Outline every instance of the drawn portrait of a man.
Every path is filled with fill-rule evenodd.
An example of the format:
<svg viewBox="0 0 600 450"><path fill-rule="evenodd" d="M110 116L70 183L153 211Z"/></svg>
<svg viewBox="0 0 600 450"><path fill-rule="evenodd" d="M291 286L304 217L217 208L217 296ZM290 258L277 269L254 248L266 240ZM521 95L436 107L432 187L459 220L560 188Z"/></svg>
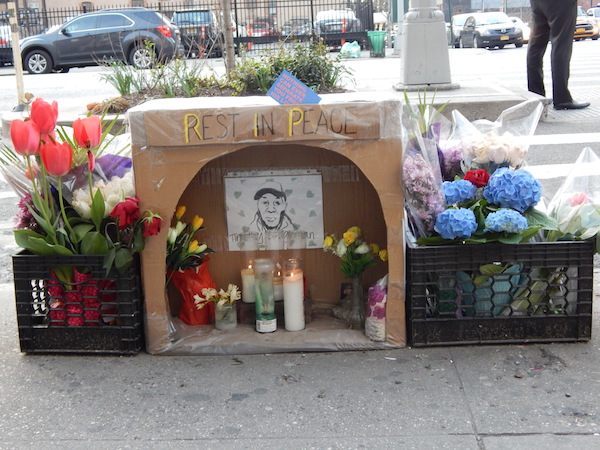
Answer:
<svg viewBox="0 0 600 450"><path fill-rule="evenodd" d="M323 222L323 203L321 174L313 169L305 169L299 172L293 170L237 172L228 173L224 178L229 246L230 250L239 250L236 237L239 233L254 232L259 233L259 245L264 244L265 232L272 230L291 231L299 230L307 233L307 248L320 248L324 239Z"/></svg>
<svg viewBox="0 0 600 450"><path fill-rule="evenodd" d="M287 204L287 196L280 183L272 181L267 181L260 186L254 196L257 206L257 210L250 225L250 231L262 232L270 230L295 230L292 220L286 212Z"/></svg>

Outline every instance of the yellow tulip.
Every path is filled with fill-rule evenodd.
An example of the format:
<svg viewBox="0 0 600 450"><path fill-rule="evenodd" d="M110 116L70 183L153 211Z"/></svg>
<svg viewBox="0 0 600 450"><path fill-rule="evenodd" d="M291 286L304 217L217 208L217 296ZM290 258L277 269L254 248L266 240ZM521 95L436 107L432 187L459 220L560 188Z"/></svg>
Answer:
<svg viewBox="0 0 600 450"><path fill-rule="evenodd" d="M379 251L379 256L382 261L387 261L388 259L388 254L387 250L384 249Z"/></svg>
<svg viewBox="0 0 600 450"><path fill-rule="evenodd" d="M189 245L188 249L189 253L194 253L198 250L199 246L199 244L198 240L192 240Z"/></svg>
<svg viewBox="0 0 600 450"><path fill-rule="evenodd" d="M379 244L374 243L369 244L371 251L374 255L378 255L380 250Z"/></svg>
<svg viewBox="0 0 600 450"><path fill-rule="evenodd" d="M192 232L194 232L201 228L203 224L204 219L196 215L192 221Z"/></svg>
<svg viewBox="0 0 600 450"><path fill-rule="evenodd" d="M348 232L350 232L355 233L357 238L361 236L362 232L360 228L356 226L354 226L350 228L349 227Z"/></svg>
<svg viewBox="0 0 600 450"><path fill-rule="evenodd" d="M334 241L333 237L331 236L327 236L325 239L323 244L325 248L329 248L333 245Z"/></svg>
<svg viewBox="0 0 600 450"><path fill-rule="evenodd" d="M349 230L343 234L344 241L347 246L352 245L350 244L354 243L358 236L355 232Z"/></svg>
<svg viewBox="0 0 600 450"><path fill-rule="evenodd" d="M179 206L178 206L175 213L175 217L178 221L182 218L186 211L186 206L182 205L181 205Z"/></svg>

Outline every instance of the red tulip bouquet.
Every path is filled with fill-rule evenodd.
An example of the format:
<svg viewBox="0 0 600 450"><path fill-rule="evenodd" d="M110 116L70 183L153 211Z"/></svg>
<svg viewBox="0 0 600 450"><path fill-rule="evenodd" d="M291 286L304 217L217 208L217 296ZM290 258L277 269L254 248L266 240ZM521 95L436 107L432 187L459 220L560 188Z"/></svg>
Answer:
<svg viewBox="0 0 600 450"><path fill-rule="evenodd" d="M17 226L14 233L17 244L32 253L39 255L104 255L104 266L107 272L113 267L123 273L133 261L133 255L144 249L144 238L159 233L161 218L150 211L140 213L139 200L135 195L131 159L110 154L101 155L108 140L112 139L108 133L114 122L103 133L100 116L93 116L77 119L73 124L73 134L71 138L63 128L57 128L58 107L56 101L49 103L37 98L31 105L30 118L13 120L9 130L15 153L6 147L3 152L4 164L8 160L18 165L19 155L25 158L21 166L25 175L31 183L21 200ZM73 278L72 268L56 268L57 276L61 281L70 282ZM24 194L19 186L14 186L16 193Z"/></svg>

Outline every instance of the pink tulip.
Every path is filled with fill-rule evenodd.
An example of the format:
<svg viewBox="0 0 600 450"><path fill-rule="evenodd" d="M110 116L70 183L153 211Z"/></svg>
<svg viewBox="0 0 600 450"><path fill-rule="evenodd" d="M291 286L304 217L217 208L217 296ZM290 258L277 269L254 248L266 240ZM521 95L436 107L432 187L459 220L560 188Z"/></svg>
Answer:
<svg viewBox="0 0 600 450"><path fill-rule="evenodd" d="M40 140L40 133L35 123L29 120L25 121L18 119L16 119L11 122L10 129L10 134L12 142L16 152L24 156L33 156L39 154Z"/></svg>
<svg viewBox="0 0 600 450"><path fill-rule="evenodd" d="M98 147L101 141L102 134L101 123L99 116L93 115L82 119L80 118L73 122L74 137L77 142L82 148L91 149Z"/></svg>
<svg viewBox="0 0 600 450"><path fill-rule="evenodd" d="M58 118L58 109L57 102L54 101L50 104L39 98L32 102L30 118L37 126L41 134L46 134L50 133L55 129Z"/></svg>
<svg viewBox="0 0 600 450"><path fill-rule="evenodd" d="M585 192L574 192L570 198L570 203L572 207L584 204L588 202L588 198Z"/></svg>
<svg viewBox="0 0 600 450"><path fill-rule="evenodd" d="M66 143L49 142L41 146L40 152L43 164L48 174L55 176L62 176L69 172L72 163L73 151L70 145Z"/></svg>

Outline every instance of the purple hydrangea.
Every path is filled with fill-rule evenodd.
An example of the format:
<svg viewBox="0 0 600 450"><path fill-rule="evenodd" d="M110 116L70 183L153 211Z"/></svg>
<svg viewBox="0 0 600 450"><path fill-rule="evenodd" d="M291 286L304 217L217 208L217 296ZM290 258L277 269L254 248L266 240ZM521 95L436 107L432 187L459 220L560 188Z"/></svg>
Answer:
<svg viewBox="0 0 600 450"><path fill-rule="evenodd" d="M470 209L462 208L457 209L448 209L441 213L437 217L434 229L442 237L446 239L464 238L468 238L476 231L478 226L474 213Z"/></svg>
<svg viewBox="0 0 600 450"><path fill-rule="evenodd" d="M445 196L446 203L450 205L472 199L476 194L477 190L476 186L469 181L460 179L462 180L457 180L450 182L446 180L443 184L443 188Z"/></svg>
<svg viewBox="0 0 600 450"><path fill-rule="evenodd" d="M526 219L523 215L516 211L511 209L501 209L488 215L485 221L485 232L489 231L494 232L521 233L529 227Z"/></svg>
<svg viewBox="0 0 600 450"><path fill-rule="evenodd" d="M500 168L493 173L487 185L484 189L484 196L487 201L503 208L511 208L523 212L538 203L541 197L541 185L529 172L523 169L511 170L507 168Z"/></svg>

